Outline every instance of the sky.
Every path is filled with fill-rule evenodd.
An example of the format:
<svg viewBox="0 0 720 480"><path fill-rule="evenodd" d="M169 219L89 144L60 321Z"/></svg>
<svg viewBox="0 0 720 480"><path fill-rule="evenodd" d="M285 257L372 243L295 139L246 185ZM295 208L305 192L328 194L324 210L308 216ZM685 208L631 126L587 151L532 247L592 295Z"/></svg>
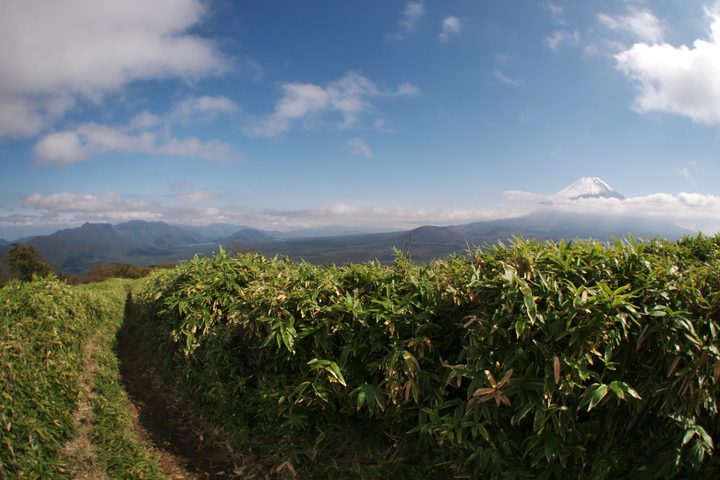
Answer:
<svg viewBox="0 0 720 480"><path fill-rule="evenodd" d="M720 2L687 0L486 1L472 0L399 1L273 0L246 3L227 0L4 0L0 5L0 231L0 238L11 240L92 222L111 223L140 220L199 226L220 222L278 231L336 226L372 231L408 229L423 225L452 225L528 214L543 207L659 218L713 235L720 227ZM537 204L583 177L600 177L627 199L598 199L548 207Z"/></svg>

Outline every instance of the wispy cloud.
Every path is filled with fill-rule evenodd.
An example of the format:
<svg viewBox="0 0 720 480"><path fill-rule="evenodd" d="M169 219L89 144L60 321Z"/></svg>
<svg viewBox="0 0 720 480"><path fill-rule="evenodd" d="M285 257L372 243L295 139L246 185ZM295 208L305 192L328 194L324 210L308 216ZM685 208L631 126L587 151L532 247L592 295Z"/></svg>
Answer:
<svg viewBox="0 0 720 480"><path fill-rule="evenodd" d="M244 129L247 134L258 136L274 136L289 129L293 122L303 122L307 128L313 128L321 122L320 115L329 112L338 112L342 118L342 123L336 124L336 128L345 128L352 127L361 113L375 109L368 99L374 97L418 96L421 90L409 83L402 84L394 91L380 89L376 84L366 77L351 71L339 80L330 82L324 87L312 84L288 83L282 85L283 96L276 105L275 112L266 119Z"/></svg>
<svg viewBox="0 0 720 480"><path fill-rule="evenodd" d="M458 35L461 33L463 25L460 19L454 16L448 16L442 21L441 26L442 30L438 36L438 37L441 42L445 42L449 39L451 35Z"/></svg>
<svg viewBox="0 0 720 480"><path fill-rule="evenodd" d="M362 140L358 138L354 138L345 143L352 155L362 155L371 158L375 157L370 147L367 143Z"/></svg>
<svg viewBox="0 0 720 480"><path fill-rule="evenodd" d="M560 25L565 25L566 23L563 13L564 15L563 7L555 5L548 1L547 1L541 5L550 11L554 22Z"/></svg>
<svg viewBox="0 0 720 480"><path fill-rule="evenodd" d="M410 1L407 2L398 24L399 29L397 33L389 36L388 38L398 40L404 40L410 33L414 32L425 13L425 9L422 1Z"/></svg>
<svg viewBox="0 0 720 480"><path fill-rule="evenodd" d="M604 26L610 29L631 34L635 38L643 42L657 44L663 42L663 28L659 19L648 9L639 10L629 5L630 14L626 16L617 16L613 17L605 14L599 14L598 19Z"/></svg>
<svg viewBox="0 0 720 480"><path fill-rule="evenodd" d="M558 54L560 47L566 44L574 45L579 43L579 33L580 32L576 31L572 33L565 31L555 31L552 36L547 36L543 39L546 46Z"/></svg>
<svg viewBox="0 0 720 480"><path fill-rule="evenodd" d="M80 101L101 102L106 95L118 92L133 81L177 77L191 80L228 71L232 62L221 53L215 41L185 32L207 15L207 4L199 0L127 0L120 3L74 0L66 2L50 2L38 0L4 3L0 17L0 42L8 53L0 56L0 139L33 137L62 117Z"/></svg>
<svg viewBox="0 0 720 480"><path fill-rule="evenodd" d="M189 203L197 203L201 201L206 200L210 198L219 198L220 196L217 192L203 191L198 191L196 192L187 192L168 195L171 198L183 200Z"/></svg>
<svg viewBox="0 0 720 480"><path fill-rule="evenodd" d="M501 81L506 84L518 87L524 85L524 80L520 79L514 80L504 75L499 69L494 69L493 76Z"/></svg>
<svg viewBox="0 0 720 480"><path fill-rule="evenodd" d="M624 72L627 77L638 83L639 91L632 108L641 113L656 111L676 114L688 117L697 123L716 124L720 123L720 3L716 3L712 9L705 9L710 21L710 40L696 39L691 49L684 45L679 48L664 43L658 44L636 43L631 48L616 54L618 68ZM660 41L659 33L650 28L645 36Z"/></svg>
<svg viewBox="0 0 720 480"><path fill-rule="evenodd" d="M164 121L167 123L187 124L192 122L209 120L214 118L219 114L231 114L240 110L239 106L234 102L225 96L202 96L198 98L190 96L185 99L177 103L172 111L165 116Z"/></svg>
<svg viewBox="0 0 720 480"><path fill-rule="evenodd" d="M179 180L179 181L172 182L168 182L167 186L168 186L170 190L175 192L182 191L187 185L187 181L183 180Z"/></svg>

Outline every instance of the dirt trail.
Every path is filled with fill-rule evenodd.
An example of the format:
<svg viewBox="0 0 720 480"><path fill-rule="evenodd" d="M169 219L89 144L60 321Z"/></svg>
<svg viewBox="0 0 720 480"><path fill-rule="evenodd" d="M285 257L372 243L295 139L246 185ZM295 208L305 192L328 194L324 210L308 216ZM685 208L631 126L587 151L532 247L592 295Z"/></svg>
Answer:
<svg viewBox="0 0 720 480"><path fill-rule="evenodd" d="M80 480L89 479L106 480L105 466L99 461L93 447L93 426L94 414L92 404L96 396L96 391L94 387L94 379L98 366L93 354L98 347L96 334L83 346L83 353L85 364L79 380L79 396L77 409L72 413L76 431L74 437L64 445L62 454L73 461L72 470L74 478Z"/></svg>
<svg viewBox="0 0 720 480"><path fill-rule="evenodd" d="M191 413L188 407L180 402L176 393L148 369L150 362L140 345L135 324L131 293L126 302L124 324L118 335L118 356L122 363L121 378L131 402L131 411L136 432L140 438L151 440L156 447L152 453L159 460L164 474L171 479L203 479L216 478L223 479L234 478L235 466L227 461L228 453L220 451L222 447L216 444L208 444L207 426L198 416ZM226 460L219 462L218 457Z"/></svg>

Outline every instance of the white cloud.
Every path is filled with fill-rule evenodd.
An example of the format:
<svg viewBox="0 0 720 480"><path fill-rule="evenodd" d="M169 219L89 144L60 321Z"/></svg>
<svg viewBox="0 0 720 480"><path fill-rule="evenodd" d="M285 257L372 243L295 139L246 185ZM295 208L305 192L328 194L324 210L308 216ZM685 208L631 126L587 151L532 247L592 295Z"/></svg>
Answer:
<svg viewBox="0 0 720 480"><path fill-rule="evenodd" d="M207 14L207 3L200 0L125 0L121 2L101 2L94 0L25 0L3 2L0 8L0 89L0 139L33 137L60 117L81 98L99 102L107 95L118 91L133 81L177 77L193 80L202 76L221 73L230 69L230 63L218 49L215 42L186 32Z"/></svg>
<svg viewBox="0 0 720 480"><path fill-rule="evenodd" d="M171 138L167 141L160 143L154 133L142 130L139 134L131 134L125 129L89 122L80 125L73 131L66 131L49 134L41 138L34 147L34 152L40 164L61 167L89 160L94 156L112 152L132 152L173 155L223 162L241 161L242 157L233 151L229 145L215 140L204 142L194 137L188 137L181 139Z"/></svg>
<svg viewBox="0 0 720 480"><path fill-rule="evenodd" d="M33 151L41 164L59 167L89 160L94 156L112 152L137 152L173 155L225 162L241 161L241 155L233 152L229 145L215 140L204 142L194 137L178 139L171 136L172 123L187 124L212 118L219 113L232 113L238 111L238 106L225 96L205 96L198 98L191 96L175 104L175 108L167 114L160 116L144 111L138 114L124 127L103 125L92 122L81 124L73 130L64 131L48 134L39 139Z"/></svg>
<svg viewBox="0 0 720 480"><path fill-rule="evenodd" d="M638 43L629 49L616 55L618 66L627 76L639 83L639 93L634 102L634 109L641 113L655 111L673 113L688 117L697 123L720 124L720 3L711 10L706 10L710 20L710 40L699 39L694 42L692 49L684 45L678 48L668 44L654 44Z"/></svg>
<svg viewBox="0 0 720 480"><path fill-rule="evenodd" d="M82 213L121 212L136 212L158 209L157 205L147 201L133 201L127 200L118 192L108 190L95 196L91 195L75 194L65 192L57 194L52 194L45 196L35 193L26 197L23 202L23 207L40 209L44 211Z"/></svg>
<svg viewBox="0 0 720 480"><path fill-rule="evenodd" d="M566 23L563 17L563 8L560 6L554 6L551 2L547 1L542 5L546 8L551 12L554 22L558 24L563 25Z"/></svg>
<svg viewBox="0 0 720 480"><path fill-rule="evenodd" d="M47 136L40 140L34 147L35 154L45 163L54 164L60 166L88 160L90 155L76 132L59 132Z"/></svg>
<svg viewBox="0 0 720 480"><path fill-rule="evenodd" d="M504 75L499 69L495 69L493 73L493 76L497 78L506 84L518 87L524 85L524 80L520 79L518 80L514 80Z"/></svg>
<svg viewBox="0 0 720 480"><path fill-rule="evenodd" d="M350 151L353 155L362 155L371 158L375 157L370 147L367 143L362 140L358 138L354 138L350 140L344 144L349 147Z"/></svg>
<svg viewBox="0 0 720 480"><path fill-rule="evenodd" d="M420 90L412 84L407 83L400 85L395 92L381 90L368 78L351 71L339 80L330 82L325 88L312 84L287 83L282 85L283 96L276 105L274 114L265 120L255 125L248 126L245 130L247 134L259 136L273 136L289 129L292 122L301 120L307 128L316 126L320 122L319 114L326 112L338 112L343 117L343 121L338 128L347 128L354 125L359 114L374 108L367 99L371 97L391 97L419 95Z"/></svg>
<svg viewBox="0 0 720 480"><path fill-rule="evenodd" d="M450 35L457 35L461 33L462 29L462 22L457 17L453 16L449 16L442 21L441 26L442 30L438 37L441 42L446 42L449 38Z"/></svg>
<svg viewBox="0 0 720 480"><path fill-rule="evenodd" d="M691 178L691 174L688 168L683 168L680 172L680 174L687 178Z"/></svg>
<svg viewBox="0 0 720 480"><path fill-rule="evenodd" d="M566 31L555 31L552 36L548 36L544 38L544 42L546 46L552 50L557 53L562 45L567 44L579 44L579 32L577 31L570 33Z"/></svg>
<svg viewBox="0 0 720 480"><path fill-rule="evenodd" d="M225 96L204 96L197 98L193 96L189 97L177 103L172 111L165 116L165 121L175 123L186 124L192 121L203 120L207 120L214 117L219 113L231 114L236 112L240 109L237 104Z"/></svg>
<svg viewBox="0 0 720 480"><path fill-rule="evenodd" d="M658 18L649 10L639 10L629 5L630 15L612 17L605 14L598 14L598 20L605 26L613 30L628 33L642 42L646 42L656 44L663 42L663 28Z"/></svg>
<svg viewBox="0 0 720 480"><path fill-rule="evenodd" d="M407 2L398 25L399 27L399 32L388 37L392 39L401 40L406 39L408 34L416 30L418 24L425 13L425 9L422 1L411 1Z"/></svg>
<svg viewBox="0 0 720 480"><path fill-rule="evenodd" d="M472 207L456 207L449 205L408 207L404 206L379 206L363 207L340 202L336 202L313 209L282 211L273 210L250 216L243 217L242 221L260 228L287 230L337 225L360 227L384 228L389 231L414 228L424 225L445 225L469 223L475 221L496 219L528 213L532 210L525 206L513 207L512 211L497 208L491 209L480 209Z"/></svg>
<svg viewBox="0 0 720 480"><path fill-rule="evenodd" d="M200 191L196 192L188 192L169 195L170 198L180 199L185 201L189 203L197 203L204 200L211 198L218 198L221 196L217 193L208 191Z"/></svg>
<svg viewBox="0 0 720 480"><path fill-rule="evenodd" d="M159 202L143 200L129 200L119 192L109 190L96 195L64 192L45 196L35 193L26 197L23 202L23 208L40 210L41 213L32 215L18 214L0 218L0 226L33 226L56 225L59 229L85 221L118 223L133 220L162 221L206 224L214 218L223 218L223 212L214 207L200 207L189 205L206 199L220 197L215 192L190 192L186 194L178 194L177 198L188 203L181 205L162 206Z"/></svg>
<svg viewBox="0 0 720 480"><path fill-rule="evenodd" d="M395 205L358 206L339 201L315 208L280 211L272 210L257 213L225 210L214 207L198 207L192 203L219 197L215 192L194 192L165 196L185 201L182 205L162 205L159 201L129 200L118 192L107 191L97 195L62 193L44 196L36 193L25 198L22 207L41 211L33 215L15 214L0 218L0 226L60 225L62 218L67 223L82 221L94 221L119 222L138 219L200 225L216 222L247 225L263 229L289 230L303 228L343 225L351 227L370 227L389 231L414 228L424 225L452 225L514 217L548 209L578 213L639 217L668 221L689 229L712 233L720 230L720 196L686 193L675 195L659 193L641 197L633 197L622 200L611 198L591 198L570 200L551 206L538 205L539 201L555 198L551 196L514 190L503 192L505 198L485 208L444 204L403 206Z"/></svg>
<svg viewBox="0 0 720 480"><path fill-rule="evenodd" d="M520 191L509 191L504 193L508 201L527 205L545 200L553 200L553 207L546 207L537 205L533 208L550 208L568 212L649 218L667 221L691 230L700 230L710 234L720 230L720 197L713 195L696 194L683 192L677 195L658 193L640 197L633 197L622 200L614 198L581 198L572 200Z"/></svg>

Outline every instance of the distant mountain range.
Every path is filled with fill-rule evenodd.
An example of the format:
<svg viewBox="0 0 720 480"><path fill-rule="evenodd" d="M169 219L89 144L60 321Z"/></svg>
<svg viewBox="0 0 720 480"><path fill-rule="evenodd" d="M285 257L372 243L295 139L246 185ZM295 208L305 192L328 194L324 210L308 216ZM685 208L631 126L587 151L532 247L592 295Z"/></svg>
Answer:
<svg viewBox="0 0 720 480"><path fill-rule="evenodd" d="M665 221L619 216L564 213L548 209L520 217L442 227L426 226L407 231L337 235L329 235L330 230L318 229L300 237L277 231L263 231L242 225L212 224L205 227L172 225L161 222L132 221L115 225L87 223L77 228L61 230L49 235L18 239L15 243L35 246L53 267L76 274L85 273L91 262L114 263L132 263L138 266L182 261L197 254L210 255L221 245L226 246L232 243L257 248L267 256L286 255L295 260L304 260L317 264L375 261L390 263L394 257L393 247L410 249L414 261L422 263L456 253L462 253L475 246L492 245L516 236L539 241L551 240L594 239L607 242L612 238L656 236L674 240L692 232ZM586 177L563 190L554 197L569 200L593 197L625 199L599 178ZM10 248L10 242L2 240L0 244L0 259Z"/></svg>

